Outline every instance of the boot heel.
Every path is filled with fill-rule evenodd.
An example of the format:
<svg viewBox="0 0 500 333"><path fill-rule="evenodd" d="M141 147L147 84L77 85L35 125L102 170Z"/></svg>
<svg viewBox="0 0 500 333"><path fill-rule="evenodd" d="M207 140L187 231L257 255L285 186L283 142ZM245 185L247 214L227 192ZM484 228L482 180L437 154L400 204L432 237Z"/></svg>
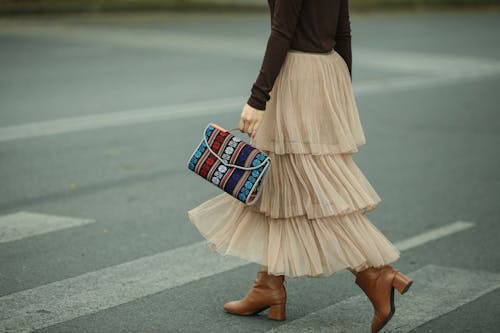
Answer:
<svg viewBox="0 0 500 333"><path fill-rule="evenodd" d="M285 304L278 304L270 306L270 308L268 313L268 317L269 319L278 320L285 320L285 315L286 309Z"/></svg>
<svg viewBox="0 0 500 333"><path fill-rule="evenodd" d="M412 279L411 279L400 272L396 272L396 273L393 280L392 285L395 289L397 289L400 294L403 294L408 291L413 282Z"/></svg>

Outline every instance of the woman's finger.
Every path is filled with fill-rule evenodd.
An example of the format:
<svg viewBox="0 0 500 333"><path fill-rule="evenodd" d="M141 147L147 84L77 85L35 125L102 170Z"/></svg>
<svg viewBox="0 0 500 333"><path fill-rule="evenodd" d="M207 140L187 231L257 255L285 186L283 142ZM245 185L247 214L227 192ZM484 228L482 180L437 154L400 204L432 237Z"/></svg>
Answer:
<svg viewBox="0 0 500 333"><path fill-rule="evenodd" d="M245 132L246 123L244 118L243 115L240 117L239 128L241 132Z"/></svg>
<svg viewBox="0 0 500 333"><path fill-rule="evenodd" d="M253 122L250 122L248 128L248 132L247 132L250 136L254 130L255 124L254 120Z"/></svg>

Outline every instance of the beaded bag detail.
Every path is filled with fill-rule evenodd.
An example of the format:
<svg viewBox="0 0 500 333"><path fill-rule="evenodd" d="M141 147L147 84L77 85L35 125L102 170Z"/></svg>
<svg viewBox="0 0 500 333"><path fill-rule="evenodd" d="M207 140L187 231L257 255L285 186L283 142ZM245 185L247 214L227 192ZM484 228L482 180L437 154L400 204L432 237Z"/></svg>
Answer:
<svg viewBox="0 0 500 333"><path fill-rule="evenodd" d="M209 123L206 127L203 133L203 137L199 145L194 151L187 164L188 168L209 182L223 190L248 206L255 203L261 194L263 182L268 173L271 162L270 157L262 151L229 132L237 128L227 130L214 123Z"/></svg>

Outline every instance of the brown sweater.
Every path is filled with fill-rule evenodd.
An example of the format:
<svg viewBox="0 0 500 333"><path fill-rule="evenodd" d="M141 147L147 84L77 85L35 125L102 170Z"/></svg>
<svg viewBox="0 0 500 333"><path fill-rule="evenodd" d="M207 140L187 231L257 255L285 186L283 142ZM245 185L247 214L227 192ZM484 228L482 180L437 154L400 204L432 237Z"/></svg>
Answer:
<svg viewBox="0 0 500 333"><path fill-rule="evenodd" d="M260 71L251 89L251 94L247 102L251 106L260 110L265 110L267 102L270 98L269 94L279 73L289 49L321 53L328 52L334 49L345 61L352 77L351 38L351 32L348 5L348 0L268 0L271 18L271 29Z"/></svg>

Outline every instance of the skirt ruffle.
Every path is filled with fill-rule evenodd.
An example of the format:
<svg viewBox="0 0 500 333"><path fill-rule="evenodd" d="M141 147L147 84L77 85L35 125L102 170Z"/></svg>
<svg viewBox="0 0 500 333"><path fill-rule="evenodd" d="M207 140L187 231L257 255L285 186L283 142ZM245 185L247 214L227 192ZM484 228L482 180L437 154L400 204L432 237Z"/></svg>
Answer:
<svg viewBox="0 0 500 333"><path fill-rule="evenodd" d="M268 175L264 182L261 196L249 209L260 212L271 218L285 218L304 215L310 218L326 217L332 215L342 215L357 212L363 213L374 209L382 200L353 160L351 154L325 154L321 155L303 154L277 154L264 150L269 156L272 162Z"/></svg>
<svg viewBox="0 0 500 333"><path fill-rule="evenodd" d="M398 259L400 253L367 218L364 214L357 212L346 215L310 219L303 215L286 218L270 218L261 213L255 212L226 193L221 193L188 212L190 220L195 224L202 235L206 238L211 249L223 255L237 256L246 260L268 266L268 273L276 275L321 277L330 275L338 271L349 267L358 271L371 266L380 266Z"/></svg>
<svg viewBox="0 0 500 333"><path fill-rule="evenodd" d="M235 256L267 266L268 273L276 275L321 277L330 275L342 269L349 268L359 271L369 267L376 267L392 263L400 257L400 252L370 221L363 213L373 210L382 200L353 160L352 155L366 142L355 101L347 65L335 51L323 54L312 53L290 50L276 80L260 126L250 144L266 152L271 158L270 170L263 182L261 195L255 204L248 206L224 192L187 211L189 219L207 241L211 249L223 255Z"/></svg>
<svg viewBox="0 0 500 333"><path fill-rule="evenodd" d="M310 154L352 153L358 152L358 147L365 144L366 140L357 109L348 69L346 64L340 55L334 51L325 54L307 53L291 49L286 56L285 61L272 89L261 124L253 141L256 147L279 154L291 153Z"/></svg>

